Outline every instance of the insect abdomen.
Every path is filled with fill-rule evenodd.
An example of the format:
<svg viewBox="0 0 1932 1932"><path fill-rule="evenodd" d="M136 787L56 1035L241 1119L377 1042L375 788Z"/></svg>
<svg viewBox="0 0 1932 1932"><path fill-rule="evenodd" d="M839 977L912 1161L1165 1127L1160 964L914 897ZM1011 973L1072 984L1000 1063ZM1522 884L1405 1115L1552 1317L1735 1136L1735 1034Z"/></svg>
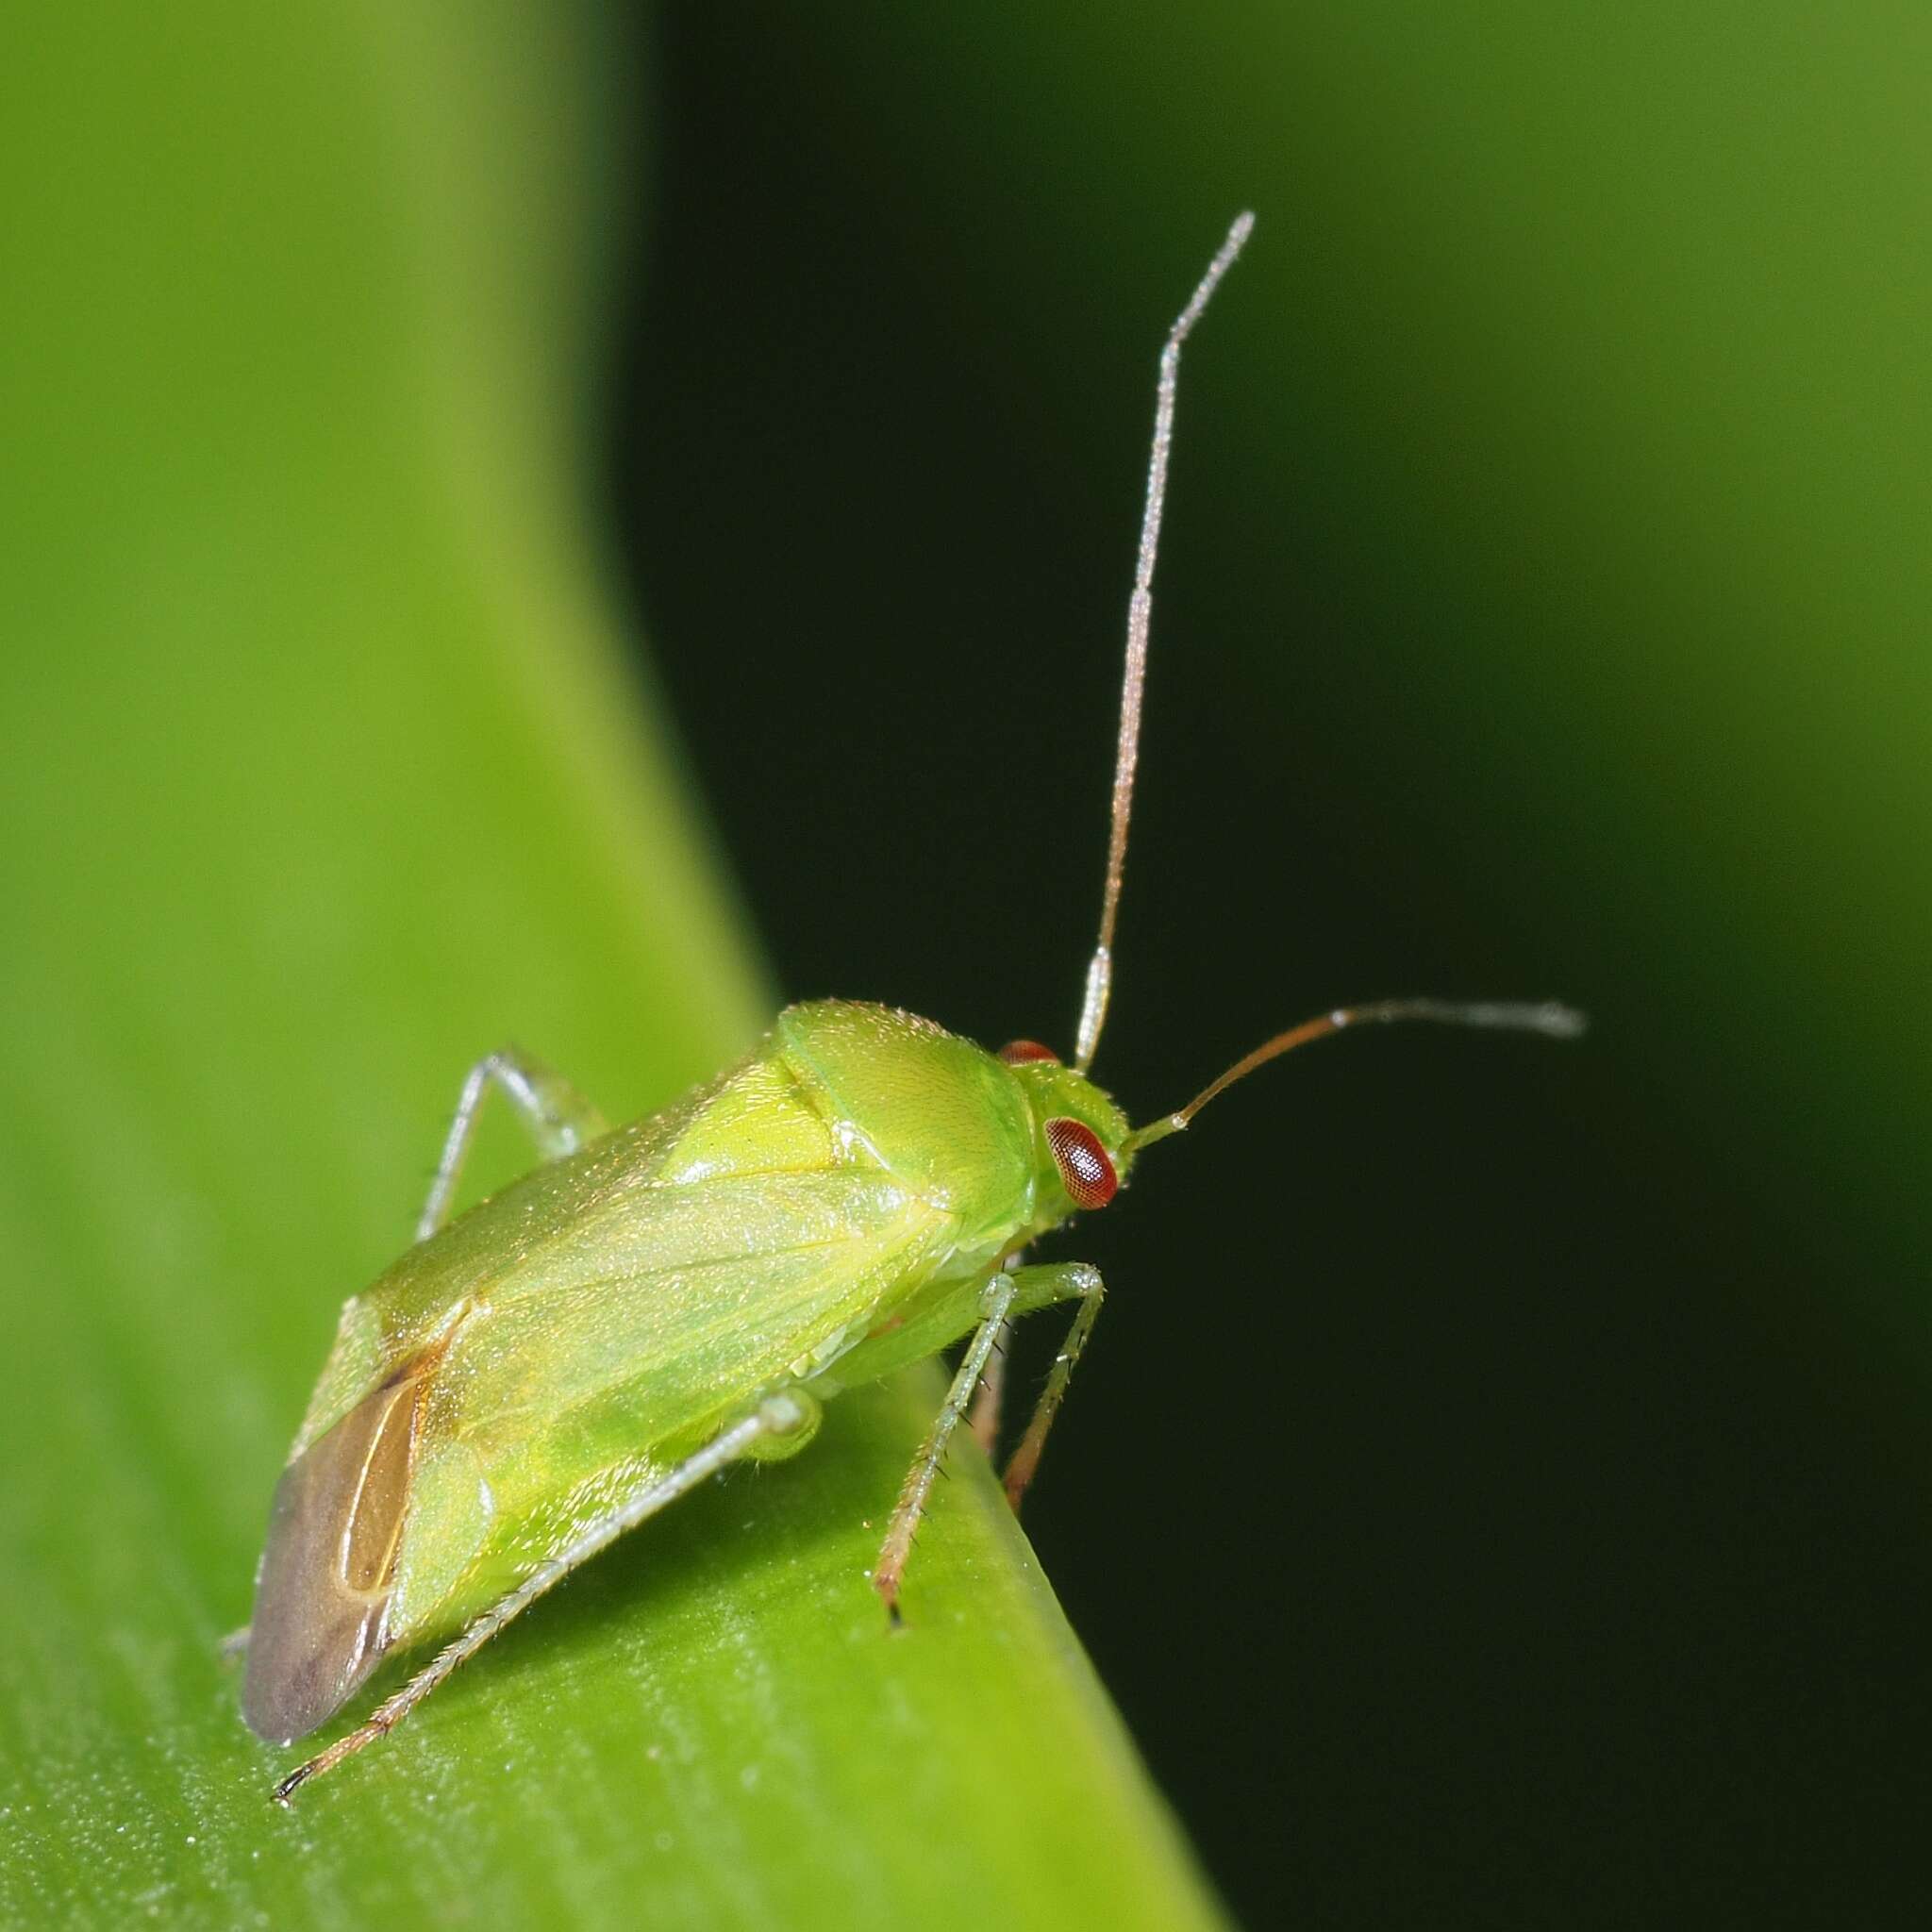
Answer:
<svg viewBox="0 0 1932 1932"><path fill-rule="evenodd" d="M288 1466L277 1486L257 1592L242 1709L252 1730L269 1741L290 1742L324 1723L370 1674L389 1646L388 1613L425 1396L439 1351L407 1367L367 1396Z"/></svg>

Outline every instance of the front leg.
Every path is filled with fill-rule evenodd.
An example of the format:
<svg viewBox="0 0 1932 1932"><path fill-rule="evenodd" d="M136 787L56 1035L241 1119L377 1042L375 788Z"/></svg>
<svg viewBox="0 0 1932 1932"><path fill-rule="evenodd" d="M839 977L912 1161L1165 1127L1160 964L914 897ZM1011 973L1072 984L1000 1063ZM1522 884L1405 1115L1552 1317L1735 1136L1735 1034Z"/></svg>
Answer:
<svg viewBox="0 0 1932 1932"><path fill-rule="evenodd" d="M918 1524L952 1434L973 1400L999 1336L1010 1317L1068 1299L1082 1299L1082 1318L1091 1328L1087 1310L1097 1304L1101 1291L1100 1275L1090 1265L1074 1263L1028 1267L1011 1273L996 1272L986 1284L981 1304L982 1317L934 1424L903 1485L873 1579L895 1627L901 1621L898 1604L901 1584ZM1056 1408L1071 1366L1065 1350L1057 1370L1019 1454L1024 1455L1030 1443L1035 1463L1051 1416L1048 1396ZM1069 1348L1077 1353L1070 1335Z"/></svg>
<svg viewBox="0 0 1932 1932"><path fill-rule="evenodd" d="M1012 1331L1010 1317L995 1337L991 1351L970 1413L969 1425L982 1451L991 1461L996 1455L1002 1422L1007 1357Z"/></svg>
<svg viewBox="0 0 1932 1932"><path fill-rule="evenodd" d="M1022 1276L999 1271L989 1281L982 1299L982 1317L935 1422L906 1477L873 1578L894 1628L902 1622L898 1602L901 1582L918 1524L951 1436L972 1400L995 1341L1011 1309Z"/></svg>

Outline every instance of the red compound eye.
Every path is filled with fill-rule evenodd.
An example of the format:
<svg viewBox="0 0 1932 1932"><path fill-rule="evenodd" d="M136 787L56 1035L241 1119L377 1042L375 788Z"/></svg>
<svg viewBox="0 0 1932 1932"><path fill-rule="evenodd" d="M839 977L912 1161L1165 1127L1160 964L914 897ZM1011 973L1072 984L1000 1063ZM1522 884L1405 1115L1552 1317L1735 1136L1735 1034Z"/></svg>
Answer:
<svg viewBox="0 0 1932 1932"><path fill-rule="evenodd" d="M1101 1142L1091 1129L1076 1120L1061 1117L1047 1121L1043 1131L1056 1162L1063 1187L1077 1208L1086 1209L1100 1208L1112 1199L1118 1189L1118 1175Z"/></svg>
<svg viewBox="0 0 1932 1932"><path fill-rule="evenodd" d="M1010 1066L1041 1061L1058 1063L1058 1056L1046 1046L1035 1041L1023 1039L1009 1042L999 1051L997 1058Z"/></svg>

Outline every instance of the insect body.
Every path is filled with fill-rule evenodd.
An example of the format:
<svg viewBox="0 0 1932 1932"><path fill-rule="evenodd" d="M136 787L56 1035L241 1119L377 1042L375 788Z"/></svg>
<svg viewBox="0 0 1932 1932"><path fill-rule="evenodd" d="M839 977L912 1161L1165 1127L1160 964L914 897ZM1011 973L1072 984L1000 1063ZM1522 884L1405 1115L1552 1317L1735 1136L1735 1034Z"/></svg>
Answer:
<svg viewBox="0 0 1932 1932"><path fill-rule="evenodd" d="M1090 1291L1092 1271L1068 1266L1005 1271L1002 1261L1129 1165L1125 1119L1087 1079L1049 1058L1009 1064L924 1021L874 1006L831 1002L791 1008L749 1057L678 1105L543 1165L411 1250L343 1310L338 1340L277 1494L253 1633L243 1709L258 1733L288 1740L324 1723L394 1645L461 1626L558 1556L628 1494L650 1491L736 1422L763 1419L749 1445L768 1453L804 1446L820 1398L931 1354L986 1321Z"/></svg>
<svg viewBox="0 0 1932 1932"><path fill-rule="evenodd" d="M1268 1041L1190 1104L1136 1130L1087 1074L1107 1009L1179 345L1247 235L1241 219L1167 341L1134 602L1103 917L1071 1066L1027 1041L993 1055L924 1020L880 1007L828 1001L789 1008L746 1058L659 1114L611 1132L569 1084L518 1054L492 1055L468 1081L412 1248L343 1309L337 1339L278 1486L258 1580L242 1707L259 1736L287 1743L326 1723L391 1652L443 1639L446 1646L363 1724L281 1781L277 1800L387 1731L491 1635L572 1569L733 1460L794 1454L812 1435L823 1400L971 1337L940 1413L906 1480L873 1579L895 1622L901 1576L928 1489L1008 1321L1058 1301L1079 1303L1073 1327L1006 1476L1017 1505L1103 1299L1098 1273L1080 1263L1021 1265L1023 1250L1077 1212L1107 1206L1142 1149L1181 1127L1231 1081L1306 1041L1358 1022L1425 1019L1568 1034L1579 1024L1565 1008L1401 1001L1332 1012ZM547 1160L454 1222L447 1215L479 1104L493 1087L518 1107Z"/></svg>

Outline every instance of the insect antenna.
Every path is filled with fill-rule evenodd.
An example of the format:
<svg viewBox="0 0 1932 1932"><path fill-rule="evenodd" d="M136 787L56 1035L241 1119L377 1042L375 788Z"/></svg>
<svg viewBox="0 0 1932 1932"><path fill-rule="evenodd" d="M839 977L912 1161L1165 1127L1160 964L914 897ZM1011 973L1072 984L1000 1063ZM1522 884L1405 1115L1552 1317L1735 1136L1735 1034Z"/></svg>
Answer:
<svg viewBox="0 0 1932 1932"><path fill-rule="evenodd" d="M1274 1036L1234 1064L1185 1106L1129 1135L1123 1151L1135 1152L1187 1127L1201 1109L1230 1087L1269 1061L1323 1038L1357 1025L1418 1021L1474 1027L1535 1032L1557 1040L1575 1039L1587 1029L1585 1014L1558 1003L1456 1003L1431 998L1407 998L1334 1009Z"/></svg>
<svg viewBox="0 0 1932 1932"><path fill-rule="evenodd" d="M1098 941L1087 973L1074 1065L1083 1073L1091 1066L1107 1012L1112 977L1112 948L1128 832L1152 610L1151 590L1163 509L1174 425L1180 349L1223 277L1237 258L1253 228L1254 214L1245 211L1237 218L1184 309L1170 329L1160 355L1156 414L1143 517L1129 611L1116 769L1112 790L1110 835Z"/></svg>

